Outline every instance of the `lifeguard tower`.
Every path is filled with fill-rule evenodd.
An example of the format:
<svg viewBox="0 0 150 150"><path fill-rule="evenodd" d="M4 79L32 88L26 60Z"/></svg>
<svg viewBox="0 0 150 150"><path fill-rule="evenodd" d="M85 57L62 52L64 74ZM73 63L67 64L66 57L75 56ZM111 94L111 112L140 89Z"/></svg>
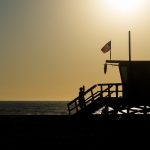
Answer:
<svg viewBox="0 0 150 150"><path fill-rule="evenodd" d="M98 111L98 109L100 114L148 114L150 111L150 61L131 61L111 60L106 60L106 65L115 65L119 67L120 76L122 82L120 83L113 83L97 84L92 86L92 87L85 91L84 96L85 94L85 103L86 107L83 109L80 108L79 103L79 97L76 97L73 101L69 102L67 106L68 106L69 115L90 115Z"/></svg>
<svg viewBox="0 0 150 150"><path fill-rule="evenodd" d="M130 59L126 61L124 60L106 60L105 66L105 70L107 67L107 65L114 65L118 67L119 67L119 71L121 80L121 83L112 83L98 84L94 85L90 88L84 92L85 100L85 106L82 110L79 105L79 97L77 97L73 100L67 104L69 115L77 115L81 116L82 115L86 116L96 114L96 113L101 115L103 114L107 115L134 114L141 114L146 115L150 113L150 61L131 61L131 59Z"/></svg>

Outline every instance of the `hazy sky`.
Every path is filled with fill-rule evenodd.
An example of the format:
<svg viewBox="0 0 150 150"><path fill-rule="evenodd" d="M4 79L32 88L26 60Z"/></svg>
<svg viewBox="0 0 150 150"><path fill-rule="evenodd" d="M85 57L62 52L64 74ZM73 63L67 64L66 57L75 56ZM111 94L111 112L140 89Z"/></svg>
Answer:
<svg viewBox="0 0 150 150"><path fill-rule="evenodd" d="M84 84L86 88L90 88L93 84L111 82L120 82L120 78L116 74L118 70L116 67L110 67L106 76L103 72L103 65L106 59L109 59L109 53L103 54L100 49L110 40L112 41L112 59L128 59L128 31L131 30L132 46L132 59L139 59L141 60L150 59L150 0L0 0L0 100L72 100L78 95L78 88Z"/></svg>

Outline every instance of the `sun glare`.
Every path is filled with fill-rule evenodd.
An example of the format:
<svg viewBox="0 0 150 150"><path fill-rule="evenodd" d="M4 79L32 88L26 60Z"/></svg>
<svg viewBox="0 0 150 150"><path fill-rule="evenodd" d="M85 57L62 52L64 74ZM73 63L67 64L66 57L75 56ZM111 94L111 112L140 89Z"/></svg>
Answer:
<svg viewBox="0 0 150 150"><path fill-rule="evenodd" d="M142 0L107 0L107 4L113 9L114 9L114 11L122 12L127 13L133 12L139 9L141 5Z"/></svg>

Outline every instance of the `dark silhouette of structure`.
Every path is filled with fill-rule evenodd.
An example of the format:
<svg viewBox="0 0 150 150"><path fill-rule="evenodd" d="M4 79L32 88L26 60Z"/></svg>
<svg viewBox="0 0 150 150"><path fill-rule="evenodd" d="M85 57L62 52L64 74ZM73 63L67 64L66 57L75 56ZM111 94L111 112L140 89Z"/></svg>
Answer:
<svg viewBox="0 0 150 150"><path fill-rule="evenodd" d="M96 113L100 114L109 115L123 116L125 114L126 116L138 114L147 115L150 113L150 98L149 94L150 90L150 61L134 61L110 60L106 60L106 64L104 65L114 65L119 67L120 75L122 83L116 83L98 84L94 85L84 92L85 100L85 105L84 109L80 109L79 106L80 108L78 101L79 101L79 97L77 97L72 101L68 103L68 109L69 115L83 116L81 115L87 116L92 115ZM105 74L106 72L106 67L108 66L105 66Z"/></svg>

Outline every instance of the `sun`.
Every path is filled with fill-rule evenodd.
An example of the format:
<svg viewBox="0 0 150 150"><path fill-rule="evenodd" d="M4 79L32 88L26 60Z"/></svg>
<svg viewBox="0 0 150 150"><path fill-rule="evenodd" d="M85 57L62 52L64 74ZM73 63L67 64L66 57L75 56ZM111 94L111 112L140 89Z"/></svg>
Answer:
<svg viewBox="0 0 150 150"><path fill-rule="evenodd" d="M135 11L139 9L141 5L141 1L143 0L107 0L107 5L109 5L109 7L113 9L115 11L126 13L130 13Z"/></svg>

